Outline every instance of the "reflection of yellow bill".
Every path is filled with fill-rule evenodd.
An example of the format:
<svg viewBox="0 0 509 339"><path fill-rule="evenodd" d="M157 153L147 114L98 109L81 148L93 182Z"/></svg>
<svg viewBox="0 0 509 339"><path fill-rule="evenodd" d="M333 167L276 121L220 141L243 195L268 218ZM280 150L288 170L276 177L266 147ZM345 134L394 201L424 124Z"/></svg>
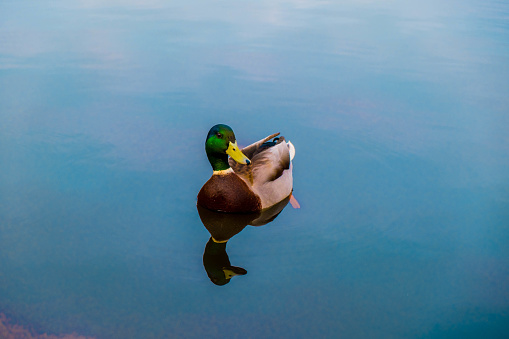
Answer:
<svg viewBox="0 0 509 339"><path fill-rule="evenodd" d="M225 268L224 267L223 271L225 275L226 280L227 279L231 279L234 275L235 276L240 274L236 273L229 269Z"/></svg>
<svg viewBox="0 0 509 339"><path fill-rule="evenodd" d="M236 140L235 143L229 142L229 146L226 152L232 159L241 164L250 164L251 161L241 152L237 145L237 144Z"/></svg>
<svg viewBox="0 0 509 339"><path fill-rule="evenodd" d="M240 275L244 275L248 272L244 269L240 267L230 266L228 267L223 267L223 271L226 279L230 279L234 276Z"/></svg>

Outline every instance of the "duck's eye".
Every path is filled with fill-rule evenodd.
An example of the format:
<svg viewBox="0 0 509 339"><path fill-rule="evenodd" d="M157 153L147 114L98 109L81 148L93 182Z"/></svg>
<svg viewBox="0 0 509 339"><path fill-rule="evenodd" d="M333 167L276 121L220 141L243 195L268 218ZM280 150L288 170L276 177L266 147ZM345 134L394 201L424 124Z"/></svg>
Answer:
<svg viewBox="0 0 509 339"><path fill-rule="evenodd" d="M222 134L218 132L217 134L216 132L216 136L219 138L222 138Z"/></svg>

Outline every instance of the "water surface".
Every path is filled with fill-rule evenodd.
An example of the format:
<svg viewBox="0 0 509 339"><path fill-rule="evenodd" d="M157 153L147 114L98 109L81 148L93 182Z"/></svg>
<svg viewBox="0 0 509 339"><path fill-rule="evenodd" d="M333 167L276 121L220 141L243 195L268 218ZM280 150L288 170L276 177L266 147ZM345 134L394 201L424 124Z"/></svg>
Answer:
<svg viewBox="0 0 509 339"><path fill-rule="evenodd" d="M82 1L2 1L0 8L0 310L13 322L39 333L73 333L99 338L234 337L337 337L354 338L393 337L502 337L509 329L509 121L509 5L502 1L388 1L257 1ZM210 237L196 209L196 194L212 172L202 145L209 127L224 122L234 129L240 146L280 131L298 149L294 162L294 193L302 208L286 207L271 223L258 227L246 226L227 242L230 263L248 270L222 287L212 283L203 264L204 249Z"/></svg>

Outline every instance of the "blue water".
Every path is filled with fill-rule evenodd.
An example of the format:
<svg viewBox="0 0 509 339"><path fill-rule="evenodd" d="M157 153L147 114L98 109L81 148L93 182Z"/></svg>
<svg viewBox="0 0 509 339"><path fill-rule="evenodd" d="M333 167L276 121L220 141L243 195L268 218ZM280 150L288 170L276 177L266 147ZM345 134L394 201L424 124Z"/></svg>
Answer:
<svg viewBox="0 0 509 339"><path fill-rule="evenodd" d="M238 1L33 1L0 1L0 311L16 323L39 333L73 333L100 338L234 337L419 338L503 338L509 329L509 4L504 1L308 1L304 0ZM231 264L248 270L222 287L212 283L203 264L204 250L210 236L196 209L196 194L212 172L204 152L204 140L210 126L224 122L234 129L239 145L246 145L278 131L295 145L294 193L302 208L285 207L273 222L259 227L247 226L229 240L226 249Z"/></svg>

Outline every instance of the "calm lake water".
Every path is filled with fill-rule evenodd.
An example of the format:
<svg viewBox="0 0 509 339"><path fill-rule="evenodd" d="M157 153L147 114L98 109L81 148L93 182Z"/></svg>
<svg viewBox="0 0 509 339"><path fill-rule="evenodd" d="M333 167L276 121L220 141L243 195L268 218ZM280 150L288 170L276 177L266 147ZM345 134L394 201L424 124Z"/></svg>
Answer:
<svg viewBox="0 0 509 339"><path fill-rule="evenodd" d="M72 333L99 338L237 337L364 338L502 338L509 332L509 4L505 1L372 1L366 0L174 1L152 0L12 1L0 1L0 311L14 323L38 333L63 334ZM263 226L238 226L226 247L207 245L210 235L196 207L196 194L212 173L203 148L209 127L224 122L234 129L239 145L246 145L278 131L295 144L294 193L302 208L285 207L273 221ZM208 278L217 258L248 271L219 287Z"/></svg>

